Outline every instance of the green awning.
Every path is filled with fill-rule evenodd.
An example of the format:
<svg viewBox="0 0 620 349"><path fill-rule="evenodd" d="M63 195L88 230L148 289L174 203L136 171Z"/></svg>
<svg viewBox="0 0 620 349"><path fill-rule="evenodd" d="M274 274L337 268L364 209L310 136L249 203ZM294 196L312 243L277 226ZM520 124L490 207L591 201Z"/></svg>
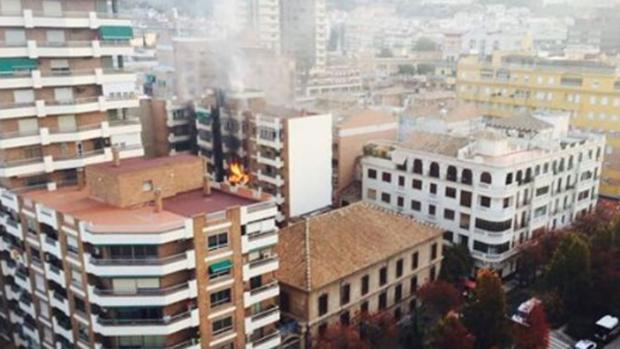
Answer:
<svg viewBox="0 0 620 349"><path fill-rule="evenodd" d="M133 28L129 26L101 26L99 30L100 35L101 39L106 40L128 40L133 39Z"/></svg>
<svg viewBox="0 0 620 349"><path fill-rule="evenodd" d="M206 119L210 118L211 114L209 110L208 109L200 108L196 108L195 112L197 117L201 119Z"/></svg>
<svg viewBox="0 0 620 349"><path fill-rule="evenodd" d="M16 71L25 70L34 70L38 68L38 64L37 60L28 58L0 58L0 74L4 74L11 73Z"/></svg>
<svg viewBox="0 0 620 349"><path fill-rule="evenodd" d="M232 261L230 260L224 260L210 265L209 268L210 273L218 273L232 268Z"/></svg>

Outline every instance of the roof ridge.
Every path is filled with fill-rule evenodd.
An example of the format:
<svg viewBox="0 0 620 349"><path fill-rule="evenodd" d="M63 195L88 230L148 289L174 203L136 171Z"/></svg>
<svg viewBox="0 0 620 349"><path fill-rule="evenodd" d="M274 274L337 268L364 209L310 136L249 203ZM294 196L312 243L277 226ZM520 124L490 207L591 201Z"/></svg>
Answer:
<svg viewBox="0 0 620 349"><path fill-rule="evenodd" d="M312 289L311 284L311 269L310 246L310 221L307 217L304 221L305 226L304 233L304 238L305 242L304 253L305 254L304 258L306 261L306 271L305 269L306 275L305 274L306 281L306 290L309 291Z"/></svg>

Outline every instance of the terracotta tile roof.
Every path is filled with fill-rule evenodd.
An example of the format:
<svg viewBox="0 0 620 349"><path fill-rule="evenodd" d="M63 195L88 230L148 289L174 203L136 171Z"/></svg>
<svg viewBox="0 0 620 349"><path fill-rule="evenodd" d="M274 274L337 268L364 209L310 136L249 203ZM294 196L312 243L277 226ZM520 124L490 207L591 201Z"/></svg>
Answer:
<svg viewBox="0 0 620 349"><path fill-rule="evenodd" d="M354 128L358 127L393 123L397 122L397 117L387 112L376 110L360 108L352 108L333 113L340 117L334 119L340 129Z"/></svg>
<svg viewBox="0 0 620 349"><path fill-rule="evenodd" d="M276 248L280 259L280 265L277 276L281 283L307 291L315 290L382 261L405 250L410 249L422 243L441 236L443 231L434 226L418 222L406 217L365 202L359 202L349 206L303 220L280 230L279 242Z"/></svg>

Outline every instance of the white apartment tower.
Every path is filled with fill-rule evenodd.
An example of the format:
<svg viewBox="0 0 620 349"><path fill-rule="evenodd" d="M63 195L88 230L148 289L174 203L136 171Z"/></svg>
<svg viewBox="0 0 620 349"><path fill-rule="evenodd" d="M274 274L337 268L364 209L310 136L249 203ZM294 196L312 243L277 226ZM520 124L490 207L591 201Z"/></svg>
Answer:
<svg viewBox="0 0 620 349"><path fill-rule="evenodd" d="M324 69L326 65L326 55L328 31L326 12L326 4L325 0L287 0L280 2L282 47L283 52L292 56L296 59L296 64L301 71L308 71L313 68L320 70Z"/></svg>
<svg viewBox="0 0 620 349"><path fill-rule="evenodd" d="M494 268L504 276L515 272L517 247L535 235L566 226L595 207L597 201L605 137L598 135L568 131L568 115L551 115L537 116L522 115L503 119L492 119L467 135L421 133L413 133L409 141L400 143L374 142L366 145L363 162L363 199L437 225L446 230L444 238L447 242L467 245L476 261L476 267Z"/></svg>

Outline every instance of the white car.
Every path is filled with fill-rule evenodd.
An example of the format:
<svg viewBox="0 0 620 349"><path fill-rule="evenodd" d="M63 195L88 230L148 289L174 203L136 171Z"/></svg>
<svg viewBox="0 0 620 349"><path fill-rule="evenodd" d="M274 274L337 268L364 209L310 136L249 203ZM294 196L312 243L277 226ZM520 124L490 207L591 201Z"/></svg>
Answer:
<svg viewBox="0 0 620 349"><path fill-rule="evenodd" d="M597 344L595 342L585 339L587 340L581 340L575 344L574 349L595 349L597 348Z"/></svg>

